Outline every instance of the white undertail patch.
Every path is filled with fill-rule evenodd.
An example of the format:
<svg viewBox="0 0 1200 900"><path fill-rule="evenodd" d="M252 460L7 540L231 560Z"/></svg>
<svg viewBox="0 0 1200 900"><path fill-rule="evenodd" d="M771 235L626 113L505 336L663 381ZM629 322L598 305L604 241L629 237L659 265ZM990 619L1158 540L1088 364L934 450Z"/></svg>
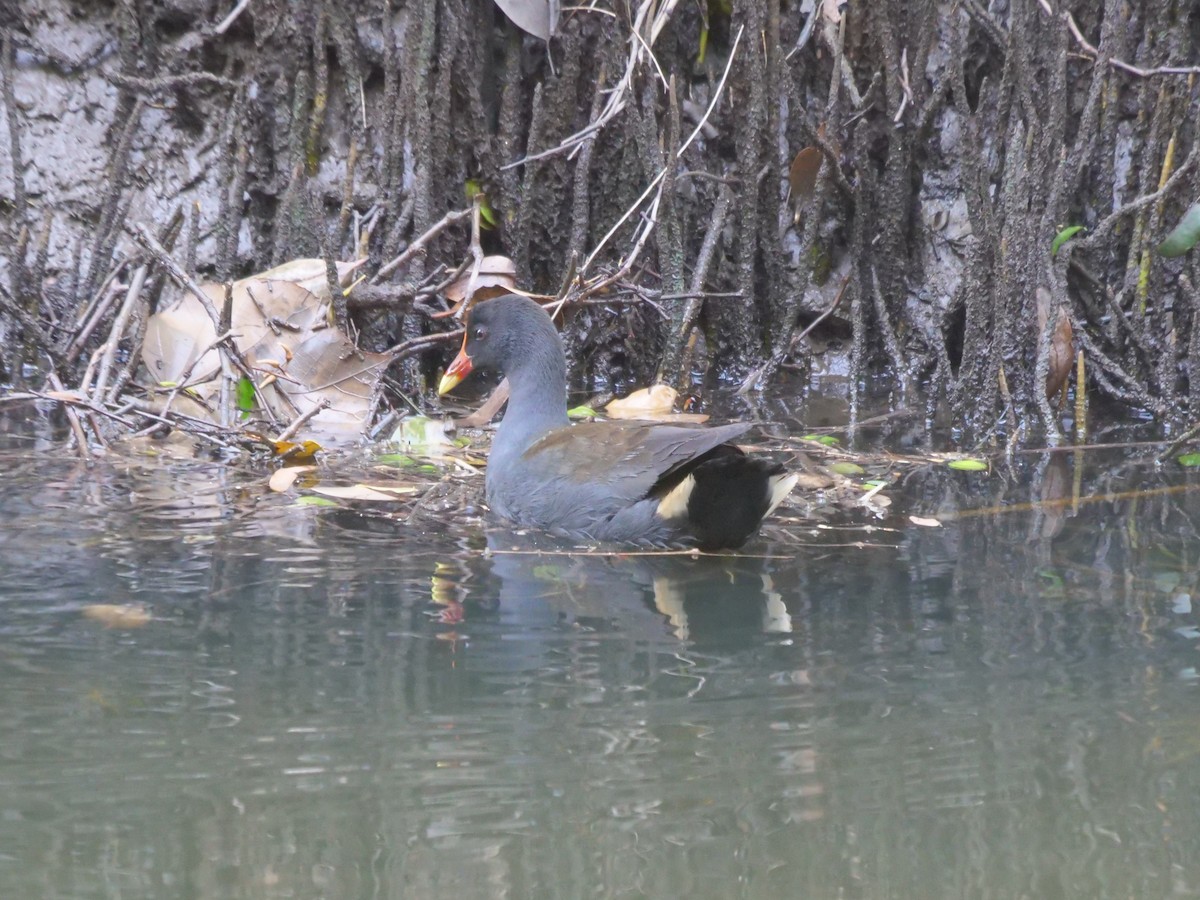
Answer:
<svg viewBox="0 0 1200 900"><path fill-rule="evenodd" d="M696 483L694 475L689 475L662 498L656 510L656 515L664 519L682 518L687 515L689 499Z"/></svg>
<svg viewBox="0 0 1200 900"><path fill-rule="evenodd" d="M795 486L799 477L798 472L773 476L768 480L769 498L769 506L765 515L770 515L781 502L785 499Z"/></svg>

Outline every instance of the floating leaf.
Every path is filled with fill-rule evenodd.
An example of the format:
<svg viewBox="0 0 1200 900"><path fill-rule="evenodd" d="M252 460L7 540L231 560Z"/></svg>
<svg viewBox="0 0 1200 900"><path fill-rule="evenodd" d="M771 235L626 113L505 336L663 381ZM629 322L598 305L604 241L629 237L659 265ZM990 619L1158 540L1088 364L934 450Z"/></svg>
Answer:
<svg viewBox="0 0 1200 900"><path fill-rule="evenodd" d="M1053 239L1051 249L1052 253L1052 257L1056 257L1057 253L1062 246L1079 232L1085 229L1083 225L1074 225L1062 228Z"/></svg>
<svg viewBox="0 0 1200 900"><path fill-rule="evenodd" d="M417 464L413 457L403 454L385 454L376 458L378 462L389 465L404 467L413 466Z"/></svg>
<svg viewBox="0 0 1200 900"><path fill-rule="evenodd" d="M1182 580L1179 572L1158 572L1153 579L1153 583L1156 590L1165 593L1172 592L1178 587Z"/></svg>
<svg viewBox="0 0 1200 900"><path fill-rule="evenodd" d="M942 523L938 519L934 518L922 517L910 515L909 520L912 524L923 527L941 527Z"/></svg>
<svg viewBox="0 0 1200 900"><path fill-rule="evenodd" d="M840 444L839 439L831 435L823 435L809 434L801 438L801 440L814 442L829 447L833 447Z"/></svg>
<svg viewBox="0 0 1200 900"><path fill-rule="evenodd" d="M578 406L567 411L568 417L572 419L587 419L597 417L597 412L588 406Z"/></svg>
<svg viewBox="0 0 1200 900"><path fill-rule="evenodd" d="M842 460L834 462L829 465L829 469L833 472L839 475L850 477L866 475L866 469L856 463Z"/></svg>
<svg viewBox="0 0 1200 900"><path fill-rule="evenodd" d="M339 505L334 501L320 496L308 495L298 497L295 504L303 506L330 507L336 507Z"/></svg>
<svg viewBox="0 0 1200 900"><path fill-rule="evenodd" d="M243 417L247 416L255 409L255 386L252 380L246 376L242 376L238 381L236 385L236 396L238 409L243 413Z"/></svg>
<svg viewBox="0 0 1200 900"><path fill-rule="evenodd" d="M109 628L116 628L129 629L143 626L151 620L150 614L146 607L140 604L90 604L82 608L83 616L98 622Z"/></svg>
<svg viewBox="0 0 1200 900"><path fill-rule="evenodd" d="M419 455L439 455L450 443L445 432L445 422L424 416L408 416L400 421L390 438L390 442Z"/></svg>
<svg viewBox="0 0 1200 900"><path fill-rule="evenodd" d="M791 164L789 171L789 181L793 197L797 203L802 203L810 198L814 191L823 159L822 153L818 148L810 146L803 149L798 153Z"/></svg>
<svg viewBox="0 0 1200 900"><path fill-rule="evenodd" d="M1158 248L1160 255L1170 258L1182 255L1190 250L1200 242L1200 202L1187 210L1176 227L1172 230Z"/></svg>
<svg viewBox="0 0 1200 900"><path fill-rule="evenodd" d="M395 502L406 496L422 489L415 485L377 485L358 484L347 486L316 486L311 489L320 495L337 499L382 502Z"/></svg>
<svg viewBox="0 0 1200 900"><path fill-rule="evenodd" d="M299 476L307 472L315 471L316 466L304 465L300 466L287 466L274 471L268 482L269 489L274 492L285 492L290 489Z"/></svg>
<svg viewBox="0 0 1200 900"><path fill-rule="evenodd" d="M951 460L947 462L947 467L960 471L986 471L990 468L986 460L971 458L964 458Z"/></svg>
<svg viewBox="0 0 1200 900"><path fill-rule="evenodd" d="M1182 465L1186 467L1195 467L1200 466L1200 453L1189 453L1177 457L1177 461Z"/></svg>
<svg viewBox="0 0 1200 900"><path fill-rule="evenodd" d="M605 413L611 418L679 422L702 423L708 420L708 415L675 413L673 409L678 396L677 392L667 384L656 384L646 388L636 390L625 397L612 401L605 406Z"/></svg>

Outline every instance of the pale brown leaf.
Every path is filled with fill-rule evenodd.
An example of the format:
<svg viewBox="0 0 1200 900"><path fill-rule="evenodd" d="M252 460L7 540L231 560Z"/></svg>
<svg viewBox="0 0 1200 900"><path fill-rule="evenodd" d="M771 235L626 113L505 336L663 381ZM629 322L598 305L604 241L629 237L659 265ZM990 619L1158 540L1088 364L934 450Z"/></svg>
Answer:
<svg viewBox="0 0 1200 900"><path fill-rule="evenodd" d="M151 619L151 615L146 607L140 604L90 604L82 608L82 615L86 618L96 621L109 628L131 629L141 627L148 623Z"/></svg>

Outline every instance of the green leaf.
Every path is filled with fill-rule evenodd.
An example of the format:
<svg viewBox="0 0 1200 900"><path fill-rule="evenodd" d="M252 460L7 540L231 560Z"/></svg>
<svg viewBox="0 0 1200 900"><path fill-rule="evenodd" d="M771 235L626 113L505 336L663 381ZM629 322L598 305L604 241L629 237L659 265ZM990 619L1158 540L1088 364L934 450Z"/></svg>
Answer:
<svg viewBox="0 0 1200 900"><path fill-rule="evenodd" d="M430 464L423 464L417 467L418 471L429 473L436 473L440 471L438 467L434 465Z"/></svg>
<svg viewBox="0 0 1200 900"><path fill-rule="evenodd" d="M1182 465L1188 467L1195 467L1200 466L1200 453L1189 453L1177 457L1178 462Z"/></svg>
<svg viewBox="0 0 1200 900"><path fill-rule="evenodd" d="M1161 256L1171 258L1182 255L1190 250L1200 242L1200 203L1196 203L1186 211L1178 224L1158 247Z"/></svg>
<svg viewBox="0 0 1200 900"><path fill-rule="evenodd" d="M847 461L838 461L833 463L829 466L830 470L838 474L846 476L860 475L865 474L866 470L861 466L855 463Z"/></svg>
<svg viewBox="0 0 1200 900"><path fill-rule="evenodd" d="M1057 253L1062 246L1079 232L1085 229L1083 225L1074 225L1066 227L1059 231L1053 240L1051 248L1052 253L1052 257L1056 257Z"/></svg>
<svg viewBox="0 0 1200 900"><path fill-rule="evenodd" d="M888 487L890 482L884 479L876 479L863 482L862 487L869 489Z"/></svg>
<svg viewBox="0 0 1200 900"><path fill-rule="evenodd" d="M481 183L474 179L468 179L465 183L465 192L467 201L473 203L476 196L480 194L480 217L485 228L490 229L498 226L498 217L488 201L486 193Z"/></svg>
<svg viewBox="0 0 1200 900"><path fill-rule="evenodd" d="M809 434L801 438L802 440L815 442L825 446L832 447L836 446L840 443L839 439L831 435L823 435Z"/></svg>
<svg viewBox="0 0 1200 900"><path fill-rule="evenodd" d="M947 462L947 467L960 471L986 471L990 468L988 462L985 460L970 458L965 458L961 459L957 459Z"/></svg>
<svg viewBox="0 0 1200 900"><path fill-rule="evenodd" d="M411 466L416 465L416 461L410 456L402 454L385 454L375 458L379 462L387 465L402 466Z"/></svg>
<svg viewBox="0 0 1200 900"><path fill-rule="evenodd" d="M578 406L567 411L568 417L574 419L594 418L598 415L596 411L587 406Z"/></svg>
<svg viewBox="0 0 1200 900"><path fill-rule="evenodd" d="M253 381L249 378L243 375L238 381L236 387L236 397L238 409L243 413L243 418L247 417L255 408L255 387Z"/></svg>
<svg viewBox="0 0 1200 900"><path fill-rule="evenodd" d="M448 445L449 441L445 433L444 421L431 419L425 416L407 416L398 423L389 440L403 450L422 455L434 455L439 449Z"/></svg>
<svg viewBox="0 0 1200 900"><path fill-rule="evenodd" d="M325 507L338 507L338 503L327 498L313 495L305 495L296 499L295 505Z"/></svg>

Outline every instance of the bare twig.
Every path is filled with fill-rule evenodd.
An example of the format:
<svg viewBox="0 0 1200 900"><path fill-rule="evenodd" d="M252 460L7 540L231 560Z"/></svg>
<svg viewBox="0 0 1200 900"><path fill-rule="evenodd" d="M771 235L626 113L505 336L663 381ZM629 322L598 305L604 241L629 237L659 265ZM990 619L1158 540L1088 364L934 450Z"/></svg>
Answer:
<svg viewBox="0 0 1200 900"><path fill-rule="evenodd" d="M148 266L142 265L135 271L127 290L125 299L110 330L96 382L94 397L103 398L119 345L128 326L130 318L140 299L141 291L148 273ZM89 390L88 384L84 383L81 387L85 392ZM141 348L133 348L132 352L136 353Z"/></svg>
<svg viewBox="0 0 1200 900"><path fill-rule="evenodd" d="M1105 61L1112 67L1143 78L1159 75L1200 75L1200 66L1165 66L1146 69L1131 64L1115 57L1108 57ZM1097 59L1102 58L1099 49L1087 41L1081 32L1070 11L1064 11L1062 15L1073 36L1084 51ZM1049 13L1049 7L1043 5Z"/></svg>
<svg viewBox="0 0 1200 900"><path fill-rule="evenodd" d="M482 405L470 414L464 417L454 420L455 427L480 427L489 423L509 398L510 394L509 382L505 377L489 395Z"/></svg>
<svg viewBox="0 0 1200 900"><path fill-rule="evenodd" d="M477 192L473 198L471 217L472 225L470 243L470 252L472 261L465 293L456 313L455 318L461 321L472 302L484 258L481 243L481 199L484 195Z"/></svg>
<svg viewBox="0 0 1200 900"><path fill-rule="evenodd" d="M380 269L372 279L372 284L377 284L390 275L407 262L427 244L448 227L472 215L472 207L448 213L421 235L410 243L408 247L396 257Z"/></svg>
<svg viewBox="0 0 1200 900"><path fill-rule="evenodd" d="M295 436L304 425L322 411L330 406L330 400L326 397L309 410L300 415L295 419L280 433L276 439L278 441L286 441Z"/></svg>
<svg viewBox="0 0 1200 900"><path fill-rule="evenodd" d="M651 0L641 0L632 24L629 53L625 69L617 84L610 91L608 100L599 115L584 128L567 137L556 146L535 154L529 155L500 167L505 170L565 152L575 152L583 142L606 125L625 108L639 62L647 55L657 68L651 49L662 30L670 19L679 0L665 0L660 5ZM643 37L643 30L648 31L647 35Z"/></svg>
<svg viewBox="0 0 1200 900"><path fill-rule="evenodd" d="M601 250L621 226L636 212L651 193L658 189L649 218L653 221L661 196L660 185L668 170L664 167L655 177L640 196L603 237L586 259L581 267L581 273L585 275ZM702 129L723 93L724 87L736 55L739 44L744 32L743 25L734 40L725 69L704 115L693 131L683 143L676 154L676 158L680 159ZM625 274L632 263L632 257L621 268L616 276L605 280L604 285L610 284ZM641 244L648 235L647 230L641 237Z"/></svg>
<svg viewBox="0 0 1200 900"><path fill-rule="evenodd" d="M234 8L219 24L214 27L214 33L218 35L222 35L231 27L234 22L249 5L250 0L239 0Z"/></svg>
<svg viewBox="0 0 1200 900"><path fill-rule="evenodd" d="M780 363L793 348L839 307L845 294L851 276L849 273L844 277L832 304L799 333L788 342L786 351L776 359L774 357L750 373L739 387L737 393L742 396L753 389L761 379Z"/></svg>
<svg viewBox="0 0 1200 900"><path fill-rule="evenodd" d="M85 462L90 462L92 458L84 432L77 413L66 398L62 383L56 374L50 373L48 380L55 390L63 393L59 396L51 398L64 403L65 410L81 456Z"/></svg>
<svg viewBox="0 0 1200 900"><path fill-rule="evenodd" d="M224 78L209 72L200 71L154 78L142 78L113 72L107 75L107 79L120 86L144 92L158 92L173 91L183 87L193 87L199 85L213 85L228 89L235 90L241 86L239 82Z"/></svg>
<svg viewBox="0 0 1200 900"><path fill-rule="evenodd" d="M390 348L384 352L390 356L393 362L406 357L423 349L441 344L452 343L456 340L461 340L464 332L461 328L454 331L424 336L407 340Z"/></svg>
<svg viewBox="0 0 1200 900"><path fill-rule="evenodd" d="M116 274L122 267L118 266L110 273L110 277L106 279L86 319L79 327L77 332L68 344L64 356L65 360L70 364L76 359L101 319L106 315L111 305L120 292L120 286L114 282Z"/></svg>

